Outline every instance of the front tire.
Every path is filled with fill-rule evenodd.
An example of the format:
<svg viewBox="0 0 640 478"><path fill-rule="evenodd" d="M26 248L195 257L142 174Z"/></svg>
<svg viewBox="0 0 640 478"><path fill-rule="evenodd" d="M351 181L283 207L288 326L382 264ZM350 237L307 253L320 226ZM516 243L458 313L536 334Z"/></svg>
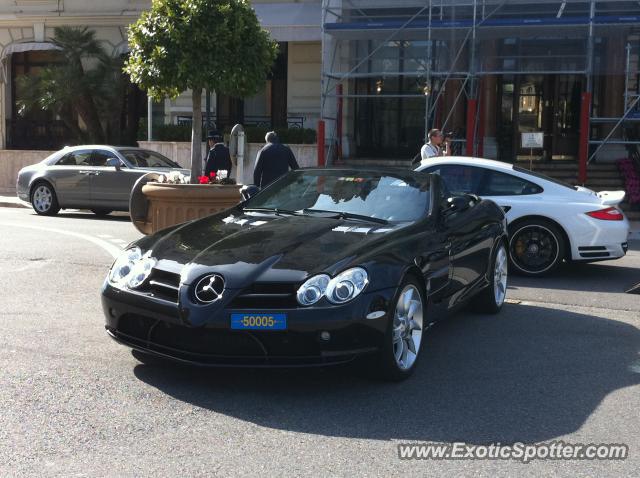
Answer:
<svg viewBox="0 0 640 478"><path fill-rule="evenodd" d="M475 310L483 313L496 314L501 310L506 298L508 273L508 260L506 248L502 241L492 255L492 259L488 273L489 285L482 290L472 301Z"/></svg>
<svg viewBox="0 0 640 478"><path fill-rule="evenodd" d="M389 314L389 322L382 349L378 355L376 374L379 378L394 381L400 381L410 377L416 366L422 346L423 332L426 328L426 298L421 283L412 276L407 276L399 287L399 291L393 302Z"/></svg>
<svg viewBox="0 0 640 478"><path fill-rule="evenodd" d="M537 277L547 274L556 269L564 261L566 244L561 230L551 222L540 219L529 219L512 224L509 229L509 258L514 271L522 275Z"/></svg>
<svg viewBox="0 0 640 478"><path fill-rule="evenodd" d="M60 209L54 189L49 183L43 182L39 182L34 187L31 194L31 203L35 212L40 215L50 216L58 213Z"/></svg>

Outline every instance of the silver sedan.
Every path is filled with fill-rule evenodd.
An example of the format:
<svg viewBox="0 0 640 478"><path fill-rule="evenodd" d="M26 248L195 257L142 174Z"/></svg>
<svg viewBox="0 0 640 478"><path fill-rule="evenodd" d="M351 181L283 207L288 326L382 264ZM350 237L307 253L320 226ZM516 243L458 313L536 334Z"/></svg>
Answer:
<svg viewBox="0 0 640 478"><path fill-rule="evenodd" d="M157 152L133 147L117 147L92 145L88 146L67 147L49 156L41 162L21 169L17 179L17 194L20 199L31 203L37 213L43 215L53 215L64 208L89 209L100 216L114 211L128 211L130 193L137 179L149 172L169 173L176 170L188 176L190 172Z"/></svg>

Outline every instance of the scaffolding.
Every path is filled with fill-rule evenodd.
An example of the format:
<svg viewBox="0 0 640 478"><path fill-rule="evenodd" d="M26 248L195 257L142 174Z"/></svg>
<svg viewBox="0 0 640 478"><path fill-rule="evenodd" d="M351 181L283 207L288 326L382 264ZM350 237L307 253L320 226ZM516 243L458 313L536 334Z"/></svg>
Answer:
<svg viewBox="0 0 640 478"><path fill-rule="evenodd" d="M483 155L485 137L492 137L499 147L501 133L486 118L489 110L495 115L501 114L497 89L520 85L523 95L522 78L546 78L568 75L579 79L580 99L572 102L573 108L579 103L579 119L571 112L563 112L569 119L564 129L580 129L579 154L585 165L608 145L640 144L640 137L621 133L626 122L640 120L634 112L640 104L637 79L640 21L640 2L610 0L395 0L322 0L322 75L321 118L326 124L329 160L364 149L367 138L381 144L386 140L381 135L396 135L395 141L408 150L424 140L429 127L464 130L462 150L468 155ZM620 85L618 110L602 100L603 78L624 76L624 86ZM543 96L533 100L531 114L519 112L519 128L524 117L534 126L555 121L534 118ZM371 122L370 126L356 124L361 120ZM504 78L517 78L507 85ZM503 99L510 92L501 89ZM490 134L485 134L484 128L492 128ZM395 128L390 134L384 127Z"/></svg>

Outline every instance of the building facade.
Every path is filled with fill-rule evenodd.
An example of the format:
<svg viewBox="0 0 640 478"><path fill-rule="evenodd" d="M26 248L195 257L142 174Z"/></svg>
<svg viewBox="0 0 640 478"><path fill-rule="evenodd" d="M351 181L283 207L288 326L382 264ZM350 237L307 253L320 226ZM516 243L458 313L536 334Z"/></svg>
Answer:
<svg viewBox="0 0 640 478"><path fill-rule="evenodd" d="M338 156L367 159L385 158L410 159L419 151L427 130L435 126L453 134L456 139L454 150L509 161L535 156L550 160L616 159L627 154L626 149L640 144L640 113L639 102L640 4L634 1L590 0L394 0L324 0L323 5L323 78L322 103L329 145L334 145ZM522 133L543 133L543 148L523 148Z"/></svg>
<svg viewBox="0 0 640 478"><path fill-rule="evenodd" d="M46 66L56 62L56 53L50 41L57 26L72 26L87 27L94 31L109 53L115 56L127 53L127 26L136 21L142 11L150 7L150 0L104 0L100 2L89 2L82 0L13 0L0 3L0 148L27 149L53 149L68 143L63 123L51 113L42 111L26 112L20 108L22 95L19 79L23 76L36 76ZM280 54L269 80L262 91L250 98L236 98L218 97L212 91L209 99L211 117L220 129L239 122L246 124L265 126L316 127L320 113L321 28L321 0L303 1L268 1L254 0L253 5L262 24L279 44ZM154 123L187 123L191 121L191 112L189 91L177 98L153 105ZM128 107L142 109L138 116L147 114L144 97L141 105L137 98Z"/></svg>
<svg viewBox="0 0 640 478"><path fill-rule="evenodd" d="M253 0L253 5L261 22L280 46L280 54L266 87L252 98L228 98L209 93L209 111L218 128L226 128L238 121L246 125L316 128L319 119L324 120L329 159L409 160L418 152L428 129L436 126L454 134L454 151L513 161L533 156L550 160L572 159L611 160L623 156L640 142L640 4L634 0L280 0ZM0 146L14 148L46 147L37 138L55 138L61 126L43 111L39 117L21 118L18 76L35 74L52 59L49 40L56 25L74 25L91 27L114 55L127 54L126 29L150 4L150 0L105 0L96 3L79 0L16 0L0 3ZM189 91L175 99L154 105L154 122L176 124L191 122ZM522 134L535 132L543 134L543 148L523 148Z"/></svg>

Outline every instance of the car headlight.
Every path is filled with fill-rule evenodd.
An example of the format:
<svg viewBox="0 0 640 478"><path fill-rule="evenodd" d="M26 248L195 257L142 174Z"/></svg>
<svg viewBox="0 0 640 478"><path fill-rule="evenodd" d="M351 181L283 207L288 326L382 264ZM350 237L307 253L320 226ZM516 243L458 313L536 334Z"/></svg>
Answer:
<svg viewBox="0 0 640 478"><path fill-rule="evenodd" d="M136 263L142 259L142 253L139 247L134 247L124 251L115 261L109 273L109 281L114 284L121 285L128 279Z"/></svg>
<svg viewBox="0 0 640 478"><path fill-rule="evenodd" d="M109 282L119 287L126 286L129 288L134 289L142 285L151 273L157 261L150 256L150 250L147 254L143 255L139 247L133 247L123 252L115 261L109 273L108 278Z"/></svg>
<svg viewBox="0 0 640 478"><path fill-rule="evenodd" d="M156 263L156 260L150 257L145 257L135 263L128 277L127 284L128 288L134 289L142 285L149 276L154 267Z"/></svg>
<svg viewBox="0 0 640 478"><path fill-rule="evenodd" d="M342 304L351 300L356 297L361 293L368 283L368 275L365 269L357 267L342 272L330 281L326 289L325 294L328 300L335 304Z"/></svg>
<svg viewBox="0 0 640 478"><path fill-rule="evenodd" d="M331 278L324 274L320 274L309 279L297 290L297 297L298 303L304 306L312 305L320 300L324 295Z"/></svg>

